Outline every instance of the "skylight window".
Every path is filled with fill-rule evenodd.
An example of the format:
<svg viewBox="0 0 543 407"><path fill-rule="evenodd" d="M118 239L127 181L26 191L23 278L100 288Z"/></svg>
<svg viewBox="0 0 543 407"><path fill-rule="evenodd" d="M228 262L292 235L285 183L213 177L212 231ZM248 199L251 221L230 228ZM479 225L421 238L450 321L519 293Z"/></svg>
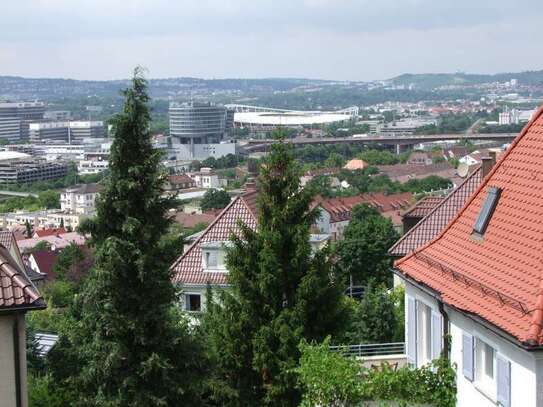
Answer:
<svg viewBox="0 0 543 407"><path fill-rule="evenodd" d="M488 191L487 196L482 206L474 226L473 232L483 236L485 232L490 220L498 202L499 198L501 194L501 189L496 187L490 187Z"/></svg>

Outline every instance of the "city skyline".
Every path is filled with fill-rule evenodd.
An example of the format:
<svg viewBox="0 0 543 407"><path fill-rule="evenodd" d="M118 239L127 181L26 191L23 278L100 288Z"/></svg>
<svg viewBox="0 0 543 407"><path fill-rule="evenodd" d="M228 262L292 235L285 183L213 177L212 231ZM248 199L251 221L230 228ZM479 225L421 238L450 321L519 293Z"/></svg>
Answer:
<svg viewBox="0 0 543 407"><path fill-rule="evenodd" d="M531 51L537 49L538 23L543 12L535 0L512 3L504 1L452 1L432 2L424 0L370 2L342 0L268 1L253 2L238 0L225 3L211 0L196 3L138 0L129 3L113 0L80 1L76 7L66 0L24 0L14 5L4 3L0 23L5 28L0 43L0 75L101 80L127 78L135 65L146 66L149 77L247 78L292 77L319 79L365 81L385 79L404 73L452 72L491 73L537 70L543 67L543 57Z"/></svg>

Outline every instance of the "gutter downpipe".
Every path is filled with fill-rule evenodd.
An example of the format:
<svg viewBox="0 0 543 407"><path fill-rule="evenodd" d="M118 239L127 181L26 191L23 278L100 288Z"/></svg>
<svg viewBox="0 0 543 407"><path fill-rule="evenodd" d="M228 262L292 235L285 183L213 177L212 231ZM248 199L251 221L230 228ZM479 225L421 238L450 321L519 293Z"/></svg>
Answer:
<svg viewBox="0 0 543 407"><path fill-rule="evenodd" d="M15 312L14 316L13 333L14 360L15 385L16 397L16 407L22 407L21 382L20 350L19 331L19 317Z"/></svg>
<svg viewBox="0 0 543 407"><path fill-rule="evenodd" d="M450 350L449 326L449 318L447 312L445 311L443 302L439 299L437 299L439 312L441 313L443 321L443 327L442 325L443 333L443 348L441 356L446 360L449 360Z"/></svg>

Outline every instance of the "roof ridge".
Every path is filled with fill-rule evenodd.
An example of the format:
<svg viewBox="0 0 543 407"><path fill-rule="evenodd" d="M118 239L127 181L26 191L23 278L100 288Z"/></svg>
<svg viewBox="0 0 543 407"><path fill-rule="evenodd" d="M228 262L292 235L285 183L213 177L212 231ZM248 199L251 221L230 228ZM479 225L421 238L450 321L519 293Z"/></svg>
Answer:
<svg viewBox="0 0 543 407"><path fill-rule="evenodd" d="M237 195L223 210L206 228L187 250L170 266L170 270L173 270L193 249L202 239L209 231L224 215L230 207L234 205L237 201L241 199L241 195Z"/></svg>
<svg viewBox="0 0 543 407"><path fill-rule="evenodd" d="M542 105L527 124L517 136L506 151L500 157L496 163L482 181L478 187L467 200L464 204L461 210L457 212L455 216L449 222L445 228L433 239L397 261L393 264L397 267L412 257L417 253L427 248L442 238L443 236L460 217L475 198L486 186L492 176L507 158L527 133L530 128L543 113L543 105Z"/></svg>
<svg viewBox="0 0 543 407"><path fill-rule="evenodd" d="M429 217L437 211L444 205L448 202L451 197L455 194L467 183L474 177L476 176L481 169L480 165L476 169L445 197L425 216L414 226L397 241L388 251L390 253L413 233L413 231L417 230L425 219ZM410 208L412 209L418 203L416 203ZM410 209L405 213L407 214Z"/></svg>

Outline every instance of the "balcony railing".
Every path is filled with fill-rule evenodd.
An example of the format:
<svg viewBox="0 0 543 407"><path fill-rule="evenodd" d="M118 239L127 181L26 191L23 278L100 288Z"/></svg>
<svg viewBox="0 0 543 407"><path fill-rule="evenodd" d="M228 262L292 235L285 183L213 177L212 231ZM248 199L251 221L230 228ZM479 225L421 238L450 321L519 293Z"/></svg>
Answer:
<svg viewBox="0 0 543 407"><path fill-rule="evenodd" d="M362 344L352 345L348 345L330 346L330 350L341 353L346 356L355 357L370 357L377 356L400 355L405 355L405 342L395 342L393 343Z"/></svg>

